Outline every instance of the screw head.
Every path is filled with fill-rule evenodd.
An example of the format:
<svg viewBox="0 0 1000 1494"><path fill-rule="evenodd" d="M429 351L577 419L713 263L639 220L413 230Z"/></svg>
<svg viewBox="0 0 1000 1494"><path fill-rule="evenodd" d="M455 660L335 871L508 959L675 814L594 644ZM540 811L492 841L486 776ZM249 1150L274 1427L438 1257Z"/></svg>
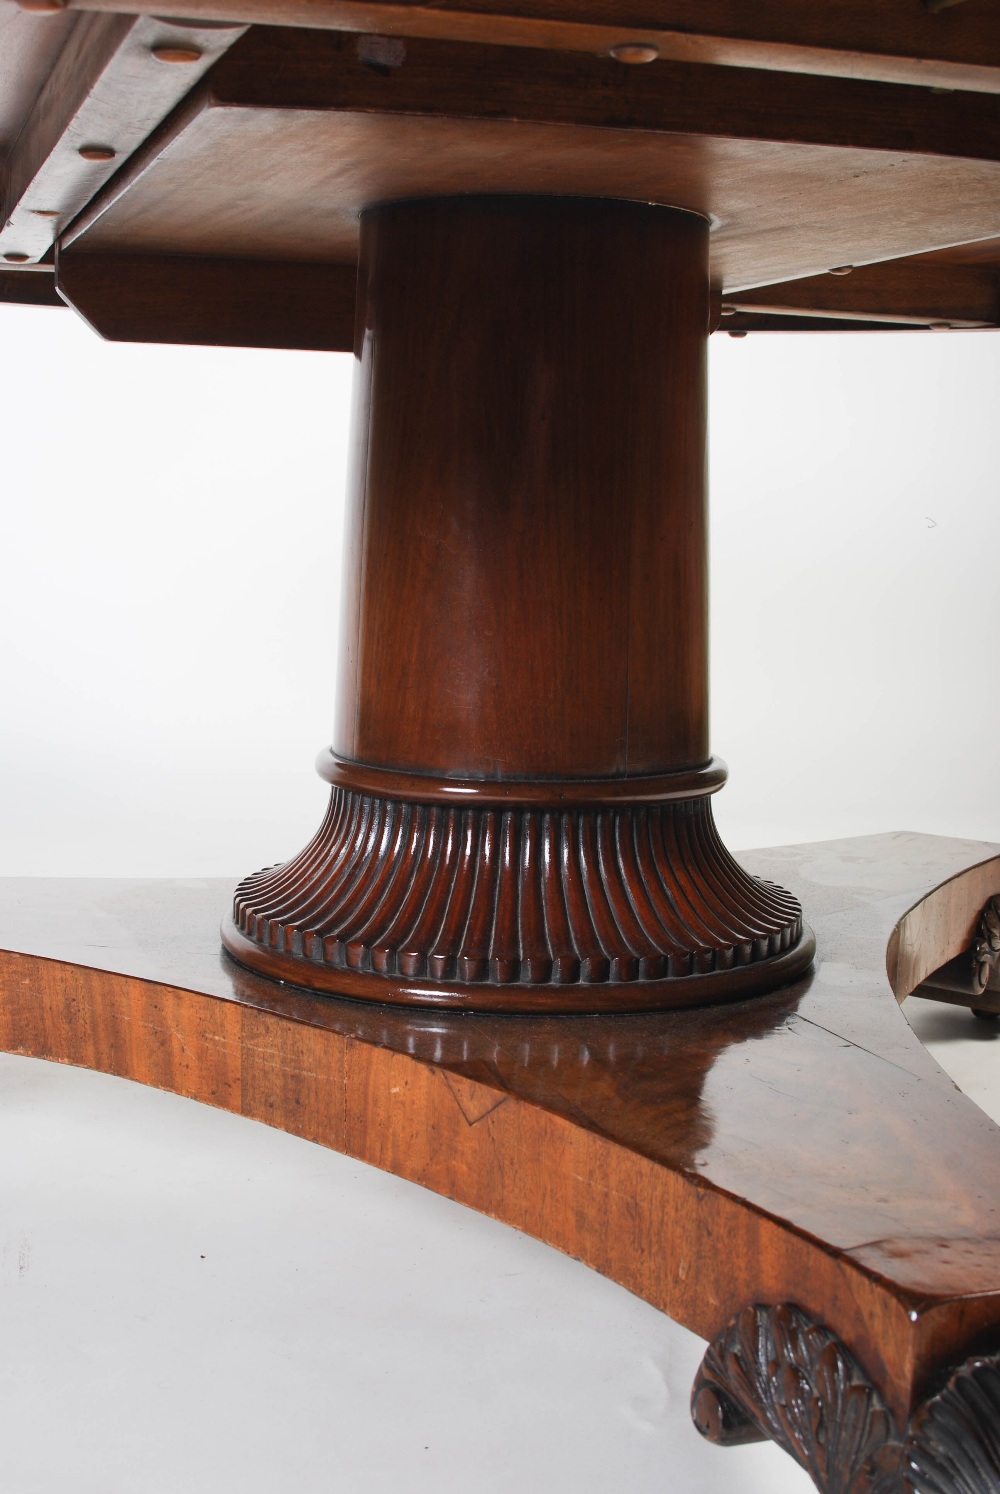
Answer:
<svg viewBox="0 0 1000 1494"><path fill-rule="evenodd" d="M85 160L92 162L106 162L114 159L116 154L115 150L109 146L91 145L80 146L78 153Z"/></svg>
<svg viewBox="0 0 1000 1494"><path fill-rule="evenodd" d="M191 64L200 60L203 54L200 49L190 46L165 44L153 46L150 50L154 58L161 62L171 64Z"/></svg>
<svg viewBox="0 0 1000 1494"><path fill-rule="evenodd" d="M60 210L55 210L33 209L31 211L33 215L45 218L54 218L60 216Z"/></svg>
<svg viewBox="0 0 1000 1494"><path fill-rule="evenodd" d="M724 317L733 316L737 311L738 307L732 304L724 303L721 307L721 315Z"/></svg>
<svg viewBox="0 0 1000 1494"><path fill-rule="evenodd" d="M26 263L29 259L29 255L25 253L15 252L5 252L3 256L4 260L11 263Z"/></svg>
<svg viewBox="0 0 1000 1494"><path fill-rule="evenodd" d="M829 274L836 276L845 276L851 274L854 269L854 265L842 265L835 267L831 267L828 271Z"/></svg>
<svg viewBox="0 0 1000 1494"><path fill-rule="evenodd" d="M747 335L747 330L743 329L733 329L728 332L728 336L732 338L745 338Z"/></svg>
<svg viewBox="0 0 1000 1494"><path fill-rule="evenodd" d="M617 61L628 64L644 64L656 60L659 56L658 48L652 44L636 42L628 42L613 46L610 50L610 55Z"/></svg>

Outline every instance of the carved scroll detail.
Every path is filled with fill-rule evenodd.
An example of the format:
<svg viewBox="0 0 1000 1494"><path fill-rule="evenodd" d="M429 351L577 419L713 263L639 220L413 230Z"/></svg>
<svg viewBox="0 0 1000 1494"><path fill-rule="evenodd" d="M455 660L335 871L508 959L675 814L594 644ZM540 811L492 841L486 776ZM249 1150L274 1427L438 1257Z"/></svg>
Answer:
<svg viewBox="0 0 1000 1494"><path fill-rule="evenodd" d="M990 978L1000 962L1000 899L992 897L983 910L976 932L972 953L975 983L981 993L985 990Z"/></svg>
<svg viewBox="0 0 1000 1494"><path fill-rule="evenodd" d="M892 1423L883 1401L852 1357L828 1329L813 1323L794 1306L783 1304L773 1308L756 1306L745 1309L706 1353L692 1394L692 1417L704 1436L723 1445L770 1438L806 1468L823 1494L887 1494L894 1488L900 1450L892 1445Z"/></svg>
<svg viewBox="0 0 1000 1494"><path fill-rule="evenodd" d="M882 1396L837 1337L791 1304L747 1307L707 1350L693 1388L691 1407L696 1428L709 1440L724 1446L771 1438L808 1471L821 1494L1000 1494L1000 1354L972 1359L952 1373L942 1390L928 1400L901 1431L894 1426Z"/></svg>
<svg viewBox="0 0 1000 1494"><path fill-rule="evenodd" d="M321 831L298 858L245 879L235 893L233 920L240 934L259 948L329 972L347 971L463 989L545 987L554 1008L562 991L611 987L675 987L687 977L742 978L743 968L766 964L804 946L801 906L789 892L748 875L731 857L717 835L708 796L676 802L559 809L409 803L337 787Z"/></svg>

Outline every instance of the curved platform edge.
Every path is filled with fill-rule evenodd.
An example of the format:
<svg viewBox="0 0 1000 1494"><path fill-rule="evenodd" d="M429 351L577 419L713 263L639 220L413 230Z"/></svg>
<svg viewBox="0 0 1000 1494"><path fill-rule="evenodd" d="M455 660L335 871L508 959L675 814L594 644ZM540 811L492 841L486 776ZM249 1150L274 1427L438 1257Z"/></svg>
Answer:
<svg viewBox="0 0 1000 1494"><path fill-rule="evenodd" d="M1000 1343L1000 1236L990 1202L1000 1188L1000 1132L952 1084L910 1030L882 971L891 928L933 881L996 848L880 836L870 841L760 852L754 870L785 878L806 896L821 948L817 970L772 995L719 1007L632 1016L506 1016L418 1012L316 995L255 976L219 953L214 932L231 883L9 883L0 910L0 947L0 1049L119 1075L260 1120L402 1176L531 1234L593 1267L710 1341L750 1303L793 1303L814 1322L828 1323L903 1425L943 1366ZM863 890L857 847L888 860ZM843 865L854 878L854 902L836 879ZM892 857L917 860L916 872L893 868Z"/></svg>
<svg viewBox="0 0 1000 1494"><path fill-rule="evenodd" d="M318 999L275 988L272 1009L41 957L0 951L0 1050L117 1075L258 1120L396 1174L532 1235L615 1281L707 1340L750 1299L785 1300L794 1283L796 1299L813 1312L835 1320L854 1344L862 1336L874 1374L907 1393L910 1301L836 1251L685 1171L665 1166L598 1132L494 1086L405 1052L305 1021L293 1005Z"/></svg>

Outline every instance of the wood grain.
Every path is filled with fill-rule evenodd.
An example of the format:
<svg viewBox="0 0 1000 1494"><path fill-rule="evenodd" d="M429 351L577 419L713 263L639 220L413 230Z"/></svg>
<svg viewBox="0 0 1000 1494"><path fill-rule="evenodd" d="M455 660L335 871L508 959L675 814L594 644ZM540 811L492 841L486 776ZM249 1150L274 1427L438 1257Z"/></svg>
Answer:
<svg viewBox="0 0 1000 1494"><path fill-rule="evenodd" d="M495 1010L630 1010L736 998L787 980L807 966L814 948L795 900L746 876L718 841L707 796L719 779L708 759L705 537L705 352L709 328L708 225L695 215L625 202L509 197L405 202L364 214L357 314L353 473L349 486L335 753L336 780L326 821L299 857L241 883L223 940L238 960L278 978L375 1000ZM450 788L479 788L476 802L437 807ZM365 792L373 772L385 791ZM501 784L504 806L487 803Z"/></svg>
<svg viewBox="0 0 1000 1494"><path fill-rule="evenodd" d="M258 978L219 958L216 928L231 889L224 883L9 882L0 894L0 1047L125 1075L267 1121L417 1181L549 1241L633 1290L706 1338L715 1338L749 1302L791 1302L836 1333L902 1422L930 1388L940 1368L1000 1338L1000 1236L994 1210L1000 1175L1000 1133L937 1067L908 1026L884 975L885 947L894 924L940 881L997 858L997 847L900 834L754 854L753 873L787 883L813 908L822 957L817 973L754 1003L632 1017L501 1017L394 1010L308 994Z"/></svg>
<svg viewBox="0 0 1000 1494"><path fill-rule="evenodd" d="M356 440L366 444L350 483L341 673L333 748L345 759L437 777L529 779L637 776L694 768L708 760L705 514L705 363L708 325L707 224L694 216L625 203L507 198L401 204L365 214L358 305Z"/></svg>
<svg viewBox="0 0 1000 1494"><path fill-rule="evenodd" d="M957 327L996 326L1000 321L1000 267L958 265L933 256L918 257L853 268L851 275L810 277L727 294L727 301L743 312L798 314L807 313L848 320L897 322L921 325L944 322Z"/></svg>
<svg viewBox="0 0 1000 1494"><path fill-rule="evenodd" d="M721 65L995 92L1000 88L1000 25L995 8L982 2L959 12L936 16L909 0L830 0L821 6L805 6L795 0L768 0L764 3L735 7L726 0L660 0L656 6L600 0L465 0L461 5L427 3L416 6L393 0L191 0L189 14L285 26L339 29L413 37L474 41L602 54L624 43L645 43L656 48L661 58ZM155 8L150 0L68 0L85 9L142 11Z"/></svg>
<svg viewBox="0 0 1000 1494"><path fill-rule="evenodd" d="M21 9L11 0L0 0L0 161L5 159L52 67L73 28L79 24L81 16L67 11L48 15L33 15Z"/></svg>
<svg viewBox="0 0 1000 1494"><path fill-rule="evenodd" d="M59 233L206 71L243 32L244 27L213 28L153 18L92 14L80 17L64 37L43 84L0 167L0 252L26 253L32 261L45 256ZM197 47L198 61L186 67L168 66L155 58L153 47L166 42ZM31 17L36 27L52 18ZM102 149L102 156L81 154L95 148Z"/></svg>
<svg viewBox="0 0 1000 1494"><path fill-rule="evenodd" d="M93 255L69 251L58 255L56 281L60 298L80 313L99 334L111 341L284 348L348 352L353 346L357 270L355 265L289 263L147 255Z"/></svg>
<svg viewBox="0 0 1000 1494"><path fill-rule="evenodd" d="M994 95L931 95L925 89L670 63L630 69L605 58L450 43L408 42L400 66L371 65L357 37L266 29L247 36L77 221L62 243L86 235L87 250L346 262L358 256L358 214L377 201L458 193L552 193L636 199L690 209L712 218L711 278L726 291L924 251L1000 233L999 106Z"/></svg>

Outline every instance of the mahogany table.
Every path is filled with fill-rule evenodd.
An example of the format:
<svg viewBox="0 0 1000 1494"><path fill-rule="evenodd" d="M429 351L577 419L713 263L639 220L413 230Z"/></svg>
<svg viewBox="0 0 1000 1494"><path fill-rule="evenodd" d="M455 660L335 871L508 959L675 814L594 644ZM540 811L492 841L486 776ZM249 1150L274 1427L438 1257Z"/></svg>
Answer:
<svg viewBox="0 0 1000 1494"><path fill-rule="evenodd" d="M317 765L331 785L330 809L311 843L287 864L246 876L223 921L222 941L256 991L308 1013L340 1013L404 1051L469 1039L472 1070L443 1083L470 1127L480 1120L479 1067L581 1043L568 1104L586 1136L606 1094L636 1111L636 1133L608 1132L625 1153L646 1156L648 1115L695 1099L724 1046L770 1033L775 1009L805 992L822 902L738 865L717 836L710 801L726 777L708 742L704 360L709 333L840 327L921 330L995 327L1000 311L1000 16L993 0L835 0L819 8L783 0L741 9L719 0L666 0L646 9L610 1L194 0L181 21L130 0L0 0L0 297L71 306L110 339L349 350L357 362L335 737ZM830 1125L804 1128L791 1155L780 1125L747 1126L712 1191L691 1175L690 1141L651 1144L655 1170L609 1181L595 1261L714 1339L693 1402L699 1429L723 1442L771 1434L807 1462L821 1488L1000 1488L996 1363L968 1357L1000 1343L992 1227L980 1177L991 1153L949 1141L942 1112L920 1116L948 1159L903 1226L877 1210L901 1207L898 1147L912 1120L880 1118L870 1176L846 1149L858 1075L832 1086L851 1001L842 990L824 1027L833 1048L802 1070ZM976 872L973 904L943 892L918 936L898 933L889 976L900 997L919 985L985 1013L999 1009L1000 886ZM382 1083L345 1103L341 1079L304 1068L273 1113L328 1138L332 1104L357 1152L416 1176L437 1116L400 1126ZM565 1168L612 1165L571 1155L545 1127L525 1137L524 1222L573 1249L534 1194L574 1190ZM85 1045L115 982L105 973L62 1020ZM794 1248L760 1233L781 1198L803 1195ZM163 938L200 948L206 909L180 924L167 902L153 918ZM469 1162L456 1139L468 1200L492 1208L487 1154ZM33 1051L31 1004L7 989L8 1043ZM267 698L244 634L233 670ZM884 1065L897 1039L877 1022L867 1058ZM135 1066L154 1065L164 1034L151 1022ZM656 1226L638 1226L637 1187L656 1199ZM876 938L862 967L885 995ZM261 1052L286 1041L268 1024Z"/></svg>

